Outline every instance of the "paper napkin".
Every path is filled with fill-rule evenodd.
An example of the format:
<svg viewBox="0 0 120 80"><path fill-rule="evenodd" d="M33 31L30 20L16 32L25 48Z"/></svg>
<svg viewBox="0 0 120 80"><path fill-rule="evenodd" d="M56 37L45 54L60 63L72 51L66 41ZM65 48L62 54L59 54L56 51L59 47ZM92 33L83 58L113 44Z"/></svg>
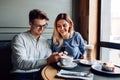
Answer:
<svg viewBox="0 0 120 80"><path fill-rule="evenodd" d="M56 75L56 76L66 78L71 78L80 79L89 80L93 80L93 76L95 76L91 73L87 76L82 76L78 74L81 72L77 72L65 70L61 69ZM66 74L67 74L67 75L66 76ZM73 75L72 76L72 74L73 74Z"/></svg>

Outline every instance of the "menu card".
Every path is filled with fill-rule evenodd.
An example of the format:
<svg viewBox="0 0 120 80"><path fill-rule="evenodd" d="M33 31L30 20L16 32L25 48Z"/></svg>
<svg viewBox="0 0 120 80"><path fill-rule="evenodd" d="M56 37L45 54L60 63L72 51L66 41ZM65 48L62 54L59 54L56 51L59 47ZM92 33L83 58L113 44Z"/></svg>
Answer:
<svg viewBox="0 0 120 80"><path fill-rule="evenodd" d="M93 76L95 76L91 73L90 73L86 76L81 76L79 73L81 72L77 72L65 70L61 69L56 75L56 76L66 78L70 78L74 79L72 78L78 79L91 80L93 80Z"/></svg>

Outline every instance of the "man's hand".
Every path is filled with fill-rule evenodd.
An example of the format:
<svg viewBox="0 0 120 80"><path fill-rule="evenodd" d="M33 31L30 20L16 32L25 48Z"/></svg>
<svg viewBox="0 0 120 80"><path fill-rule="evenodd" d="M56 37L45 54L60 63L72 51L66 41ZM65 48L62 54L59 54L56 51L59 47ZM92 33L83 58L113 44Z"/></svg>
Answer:
<svg viewBox="0 0 120 80"><path fill-rule="evenodd" d="M60 52L59 55L62 56L67 56L68 53L65 51L64 52Z"/></svg>
<svg viewBox="0 0 120 80"><path fill-rule="evenodd" d="M54 63L54 62L58 62L60 59L60 54L59 56L58 52L54 52L47 60L47 64Z"/></svg>
<svg viewBox="0 0 120 80"><path fill-rule="evenodd" d="M60 61L61 56L66 56L68 54L65 50L64 52L59 52L61 53L55 52L47 59L47 64L48 64Z"/></svg>

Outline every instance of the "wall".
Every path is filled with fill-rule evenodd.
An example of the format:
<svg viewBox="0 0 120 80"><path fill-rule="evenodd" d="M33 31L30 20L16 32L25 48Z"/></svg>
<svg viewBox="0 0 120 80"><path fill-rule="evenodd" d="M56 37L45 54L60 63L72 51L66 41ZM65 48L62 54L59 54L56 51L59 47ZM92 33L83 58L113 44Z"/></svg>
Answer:
<svg viewBox="0 0 120 80"><path fill-rule="evenodd" d="M97 58L98 52L97 53L98 43L98 0L90 0L89 3L89 34L88 32L89 37L88 35L89 40L89 44L93 44L94 46L94 48L92 52L93 53L93 57L96 58Z"/></svg>
<svg viewBox="0 0 120 80"><path fill-rule="evenodd" d="M79 6L78 4L79 8L78 9L79 13L79 17L78 22L79 20L79 26L78 30L82 35L85 40L87 40L88 44L93 44L94 46L94 48L92 52L92 56L95 58L97 58L98 52L97 54L98 42L97 38L99 37L97 37L98 33L98 22L97 24L98 20L97 22L98 18L98 0L78 0L79 2Z"/></svg>
<svg viewBox="0 0 120 80"><path fill-rule="evenodd" d="M68 13L72 18L72 0L3 0L1 1L0 2L0 40L10 40L14 37L13 36L17 34L25 31L29 29L28 21L28 17L29 11L35 8L43 10L47 13L50 19L48 23L48 28L45 30L44 35L47 38L51 38L52 33L53 29L53 26L55 18L60 12L64 12Z"/></svg>
<svg viewBox="0 0 120 80"><path fill-rule="evenodd" d="M88 41L89 43L88 38L89 29L88 31L89 26L88 28L89 24L89 0L79 0L79 21L78 19L79 23L79 30L78 30L81 34L86 41L87 39L87 43Z"/></svg>

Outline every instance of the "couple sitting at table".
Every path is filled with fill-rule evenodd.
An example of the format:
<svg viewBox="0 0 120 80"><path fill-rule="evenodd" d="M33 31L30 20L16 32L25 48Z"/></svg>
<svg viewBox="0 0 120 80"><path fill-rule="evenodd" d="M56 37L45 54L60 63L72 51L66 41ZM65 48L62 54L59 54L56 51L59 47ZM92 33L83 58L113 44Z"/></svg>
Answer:
<svg viewBox="0 0 120 80"><path fill-rule="evenodd" d="M38 9L34 9L30 11L29 16L29 20L30 30L28 31L15 36L12 41L12 54L13 72L12 70L13 76L13 80L41 80L40 74L39 72L40 70L44 65L52 63L57 62L59 61L61 56L66 54L74 57L74 59L84 58L85 51L84 46L85 46L84 41L82 37L79 33L74 31L73 25L73 21L71 19L66 13L62 13L58 15L55 21L54 26L54 30L53 34L52 39L51 49L46 39L44 39L41 35L45 29L47 25L47 22L49 19L46 14L42 11ZM64 45L64 50L62 50L63 48ZM52 49L52 51L50 50Z"/></svg>

